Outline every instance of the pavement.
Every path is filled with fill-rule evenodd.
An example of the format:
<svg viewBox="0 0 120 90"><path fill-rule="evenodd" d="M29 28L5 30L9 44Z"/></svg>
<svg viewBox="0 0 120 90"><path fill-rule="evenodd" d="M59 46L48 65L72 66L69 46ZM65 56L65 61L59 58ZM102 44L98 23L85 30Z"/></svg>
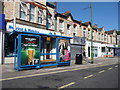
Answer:
<svg viewBox="0 0 120 90"><path fill-rule="evenodd" d="M7 78L15 77L19 77L23 76L22 77L24 76L38 74L47 73L56 72L56 73L69 71L74 69L75 70L79 69L79 70L81 69L90 68L104 66L108 65L117 64L119 63L119 61L118 57L114 57L110 58L96 58L95 57L94 62L92 65L90 62L89 64L90 60L91 59L83 60L83 64L77 65L79 64L75 64L75 60L71 60L71 64L70 66L66 66L56 67L55 66L40 68L41 69L36 69L22 70L20 71L14 70L14 64L6 64L0 65L1 68L2 66L2 72L0 72L0 75L2 75L2 79L0 79L0 81Z"/></svg>

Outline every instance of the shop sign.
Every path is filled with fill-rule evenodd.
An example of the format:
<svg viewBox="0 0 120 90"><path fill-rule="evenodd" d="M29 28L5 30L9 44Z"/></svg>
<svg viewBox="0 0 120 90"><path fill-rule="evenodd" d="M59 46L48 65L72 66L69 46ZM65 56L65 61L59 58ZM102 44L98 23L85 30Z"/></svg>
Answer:
<svg viewBox="0 0 120 90"><path fill-rule="evenodd" d="M32 36L28 36L22 35L21 48L22 48L21 51L21 65L30 65L39 64L39 57L40 59L39 54L40 50L39 49L39 37Z"/></svg>
<svg viewBox="0 0 120 90"><path fill-rule="evenodd" d="M5 15L4 14L0 14L0 29L5 29Z"/></svg>
<svg viewBox="0 0 120 90"><path fill-rule="evenodd" d="M73 44L80 44L85 45L86 41L87 40L83 37L78 37L74 36L73 39Z"/></svg>
<svg viewBox="0 0 120 90"><path fill-rule="evenodd" d="M27 32L38 33L50 34L54 34L52 35L56 34L56 32L50 31L43 29L33 27L19 24L16 24L16 30L15 31L23 32ZM13 31L13 23L8 22L6 26L6 31L11 32Z"/></svg>

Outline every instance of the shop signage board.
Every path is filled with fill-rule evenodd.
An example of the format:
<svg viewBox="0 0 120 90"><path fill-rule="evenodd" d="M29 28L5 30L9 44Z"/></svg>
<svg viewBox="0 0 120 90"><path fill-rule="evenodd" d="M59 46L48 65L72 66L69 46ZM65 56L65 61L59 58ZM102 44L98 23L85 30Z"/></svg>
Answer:
<svg viewBox="0 0 120 90"><path fill-rule="evenodd" d="M0 14L0 29L5 29L5 14Z"/></svg>
<svg viewBox="0 0 120 90"><path fill-rule="evenodd" d="M38 33L51 34L55 35L53 34L57 35L60 35L60 33L52 31L50 31L43 29L33 27L25 25L17 24L16 25L16 31L21 32L25 32ZM6 31L8 32L12 32L13 30L13 23L9 22L7 22L6 27Z"/></svg>

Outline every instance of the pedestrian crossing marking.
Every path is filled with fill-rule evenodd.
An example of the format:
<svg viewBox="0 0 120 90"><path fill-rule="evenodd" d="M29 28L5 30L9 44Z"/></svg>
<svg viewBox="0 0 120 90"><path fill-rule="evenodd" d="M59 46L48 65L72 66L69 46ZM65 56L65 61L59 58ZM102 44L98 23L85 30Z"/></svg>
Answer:
<svg viewBox="0 0 120 90"><path fill-rule="evenodd" d="M57 89L61 89L69 86L75 84L75 82L72 82L68 84L60 87Z"/></svg>
<svg viewBox="0 0 120 90"><path fill-rule="evenodd" d="M92 77L94 75L90 75L85 77L83 78L86 79Z"/></svg>
<svg viewBox="0 0 120 90"><path fill-rule="evenodd" d="M102 73L106 71L104 70L100 71L97 73Z"/></svg>

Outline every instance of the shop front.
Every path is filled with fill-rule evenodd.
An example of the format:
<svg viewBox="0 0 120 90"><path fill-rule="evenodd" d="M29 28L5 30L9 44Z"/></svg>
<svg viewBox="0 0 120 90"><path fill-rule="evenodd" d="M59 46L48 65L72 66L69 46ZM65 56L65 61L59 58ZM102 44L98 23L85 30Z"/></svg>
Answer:
<svg viewBox="0 0 120 90"><path fill-rule="evenodd" d="M101 43L97 42L93 42L93 54L94 58L101 57ZM91 41L88 41L87 39L86 44L86 57L90 58L91 56ZM98 55L98 53L99 53L99 54Z"/></svg>
<svg viewBox="0 0 120 90"><path fill-rule="evenodd" d="M40 30L36 28L24 26L20 27L20 25L16 25L18 26L16 27L20 29L18 31L17 29L9 33L9 37L13 37L14 41L13 42L14 46L13 53L14 59L14 63L15 69L19 70L23 69L34 68L39 68L47 66L51 66L66 65L70 65L71 56L70 53L70 39L72 39L72 37L65 36L61 36L54 33L56 32L46 31L45 29L43 33L42 30ZM8 24L7 29L8 30L12 29L12 24Z"/></svg>

